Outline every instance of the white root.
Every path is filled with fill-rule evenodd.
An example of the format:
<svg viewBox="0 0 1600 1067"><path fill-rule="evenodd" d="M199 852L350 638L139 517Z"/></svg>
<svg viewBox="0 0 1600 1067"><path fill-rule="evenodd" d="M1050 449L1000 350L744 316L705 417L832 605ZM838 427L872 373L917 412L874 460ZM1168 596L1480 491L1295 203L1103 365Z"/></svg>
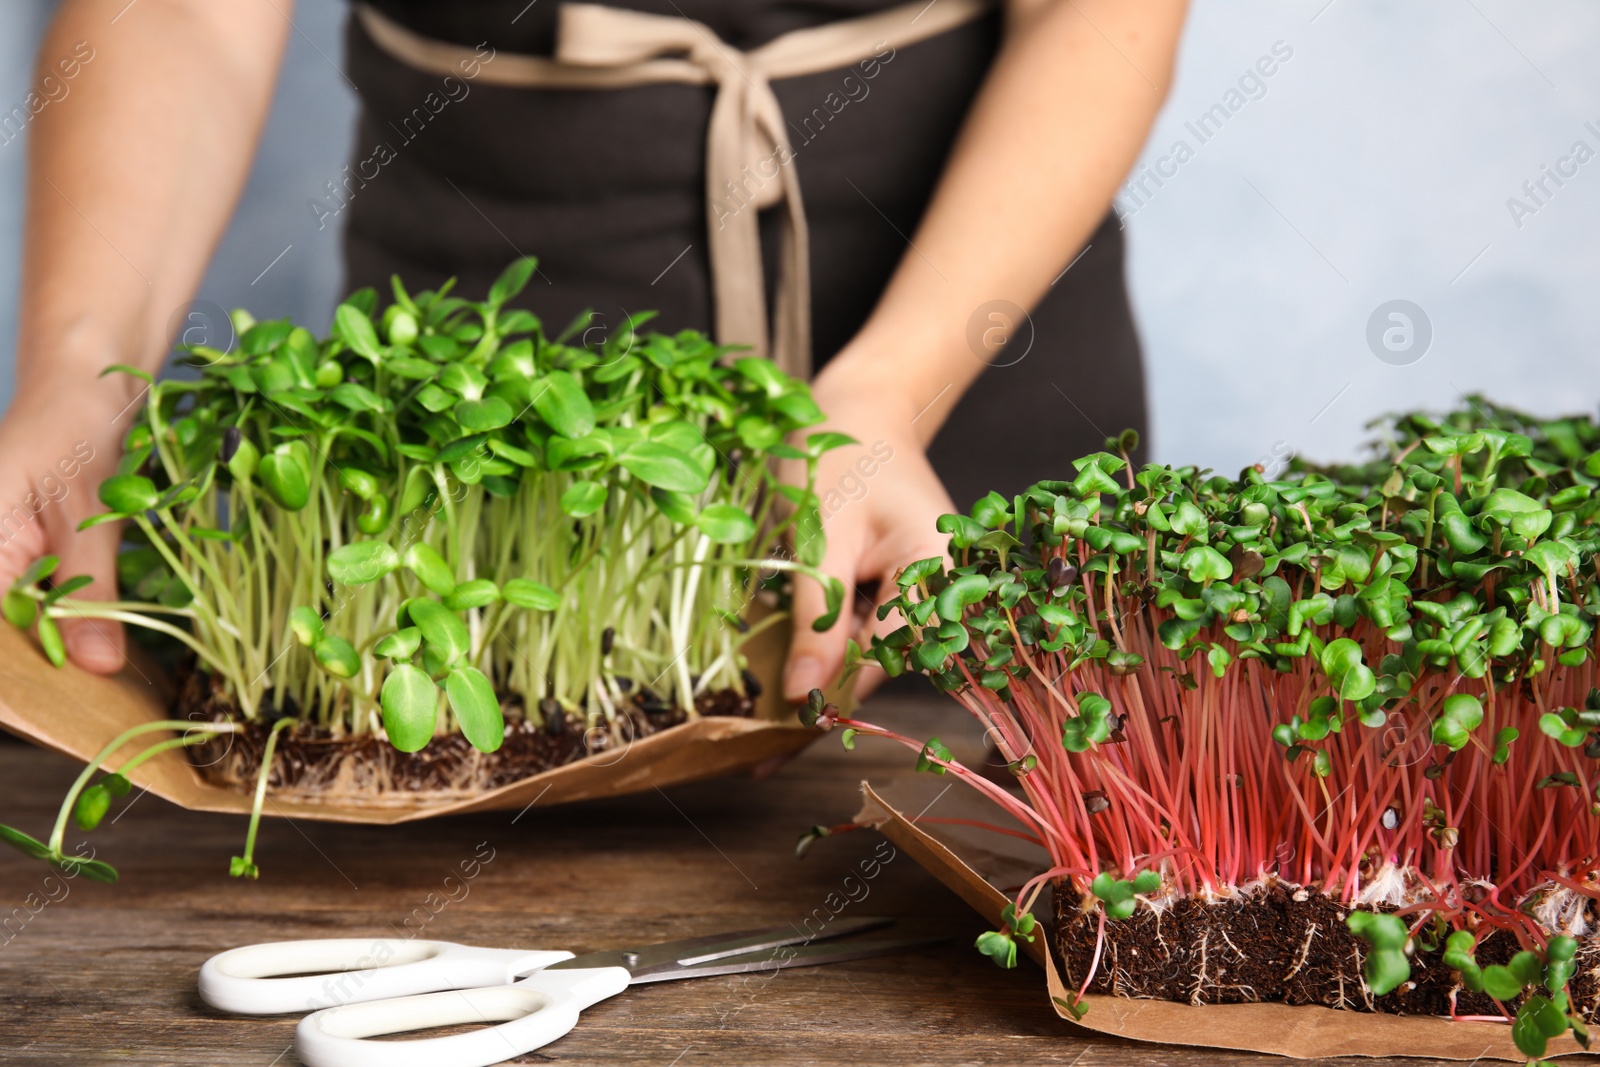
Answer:
<svg viewBox="0 0 1600 1067"><path fill-rule="evenodd" d="M1310 949L1319 929L1317 923L1310 923L1308 929L1306 937L1301 947L1298 958L1293 966L1284 976L1285 982L1293 978L1304 966L1308 959Z"/></svg>
<svg viewBox="0 0 1600 1067"><path fill-rule="evenodd" d="M1190 1004L1199 1005L1204 1003L1202 993L1207 977L1209 930L1202 935L1198 950L1198 971L1196 972L1189 1000Z"/></svg>

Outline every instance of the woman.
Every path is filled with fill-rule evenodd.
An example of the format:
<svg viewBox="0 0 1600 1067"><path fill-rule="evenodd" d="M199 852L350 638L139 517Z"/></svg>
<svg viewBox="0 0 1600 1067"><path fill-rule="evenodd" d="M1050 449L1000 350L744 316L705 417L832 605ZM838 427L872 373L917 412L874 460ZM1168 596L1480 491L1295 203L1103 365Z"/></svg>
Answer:
<svg viewBox="0 0 1600 1067"><path fill-rule="evenodd" d="M1142 375L1123 283L1120 226L1107 208L1164 98L1183 11L1183 0L1010 0L1001 11L967 0L897 6L893 0L627 0L610 8L508 0L456 4L377 0L351 17L344 70L364 104L351 165L340 192L349 286L382 285L397 271L416 289L458 274L464 292L481 291L505 262L524 251L542 261L525 303L557 326L591 305L602 332L636 311L657 310L660 329L697 328L772 355L790 370L815 368L814 393L830 424L861 442L827 455L818 474L829 546L824 568L858 589L858 614L817 635L806 624L823 610L814 587L802 582L785 691L797 698L838 672L846 637L873 625L871 593L907 561L943 552L936 517L994 487L1005 493L1066 470L1069 460L1144 417ZM46 109L34 120L16 396L0 428L0 502L18 504L0 547L0 582L48 551L63 556L62 572L95 577L85 595L114 596L114 530L71 530L95 509L93 486L111 470L135 394L126 377L96 378L112 361L157 369L170 345L168 313L191 297L246 177L293 15L286 0L220 5L199 0L65 0L40 52L42 65L92 39L96 59L79 74L71 105ZM88 622L66 631L69 654L89 670L121 667L122 633ZM64 493L33 509L63 458L82 455Z"/></svg>

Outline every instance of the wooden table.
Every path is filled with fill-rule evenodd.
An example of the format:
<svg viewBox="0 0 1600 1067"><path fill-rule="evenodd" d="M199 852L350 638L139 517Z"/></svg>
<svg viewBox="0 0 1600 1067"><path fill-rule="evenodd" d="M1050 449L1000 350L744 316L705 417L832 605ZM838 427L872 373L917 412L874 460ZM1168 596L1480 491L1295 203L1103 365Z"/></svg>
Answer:
<svg viewBox="0 0 1600 1067"><path fill-rule="evenodd" d="M152 797L129 798L91 838L98 855L121 868L121 884L62 883L40 864L0 848L0 937L0 1064L203 1064L290 1067L294 1017L230 1018L201 1004L194 987L202 960L227 947L273 939L410 935L480 944L586 950L805 920L883 840L870 831L823 839L803 861L793 857L796 836L809 825L845 822L858 810L858 783L913 773L911 755L887 744L864 742L851 754L827 738L767 781L727 780L572 807L447 818L388 829L266 819L258 846L259 882L229 879L228 857L242 848L243 819L186 812ZM842 914L910 916L950 931L951 943L912 954L757 976L730 976L643 986L586 1011L573 1034L517 1063L693 1065L698 1064L1221 1064L1283 1062L1272 1057L1139 1045L1075 1031L1052 1012L1035 965L1002 972L970 947L986 924L907 857L889 861ZM76 764L5 739L0 742L0 820L44 836ZM873 702L873 718L965 747L976 743L964 715L942 701L895 698ZM30 893L50 902L32 914L23 906Z"/></svg>

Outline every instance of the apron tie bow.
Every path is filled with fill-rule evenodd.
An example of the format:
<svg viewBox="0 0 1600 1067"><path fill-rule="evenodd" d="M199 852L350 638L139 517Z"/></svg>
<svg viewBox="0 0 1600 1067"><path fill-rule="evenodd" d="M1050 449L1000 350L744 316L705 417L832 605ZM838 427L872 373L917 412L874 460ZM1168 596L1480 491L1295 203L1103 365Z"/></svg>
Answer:
<svg viewBox="0 0 1600 1067"><path fill-rule="evenodd" d="M751 345L759 356L770 354L781 370L798 377L810 376L809 266L806 221L792 152L783 140L783 116L763 62L763 50L744 53L721 41L709 28L696 21L586 3L566 3L560 9L555 61L576 66L622 69L675 55L703 70L715 89L706 145L706 210L717 342ZM785 207L775 317L770 351L758 211L781 203Z"/></svg>

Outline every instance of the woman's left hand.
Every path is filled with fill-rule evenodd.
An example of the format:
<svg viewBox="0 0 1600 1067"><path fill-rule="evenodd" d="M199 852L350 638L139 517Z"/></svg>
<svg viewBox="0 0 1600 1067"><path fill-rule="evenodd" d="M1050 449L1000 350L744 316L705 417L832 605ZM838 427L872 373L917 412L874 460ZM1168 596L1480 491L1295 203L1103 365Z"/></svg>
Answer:
<svg viewBox="0 0 1600 1067"><path fill-rule="evenodd" d="M874 613L878 603L894 595L897 570L918 559L944 555L948 538L936 530L938 517L954 510L950 496L928 462L916 425L918 412L908 410L905 390L863 382L841 358L820 373L813 387L813 397L829 418L825 426L809 428L808 434L825 428L850 435L859 443L825 452L819 463L814 489L818 497L827 546L820 569L845 583L846 608L830 630L815 633L811 622L825 613L824 594L815 582L800 577L794 584L794 636L785 675L784 692L788 699L801 702L812 688L826 688L836 680L843 665L847 639L854 637L864 650L875 632L882 636L904 624L896 614L880 622ZM884 671L869 662L857 676L855 695L863 697L884 680ZM785 470L784 481L803 484L803 469Z"/></svg>
<svg viewBox="0 0 1600 1067"><path fill-rule="evenodd" d="M818 374L812 390L831 427L861 442L823 455L816 483L828 545L821 569L843 581L859 602L875 583L879 599L892 595L895 571L916 559L945 554L947 538L936 531L937 517L955 509L923 451L986 361L967 339L974 311L997 299L1032 308L1085 245L1138 154L1170 83L1186 0L1129 4L1119 0L1008 0L1005 41L958 137L931 201L882 297L855 337ZM796 700L838 678L847 638L890 632L904 621L847 612L824 634L813 633L810 623L825 612L823 592L803 578L795 591L795 636L786 672L785 695ZM868 667L858 679L858 696L882 680L882 671ZM784 480L801 484L792 468Z"/></svg>

